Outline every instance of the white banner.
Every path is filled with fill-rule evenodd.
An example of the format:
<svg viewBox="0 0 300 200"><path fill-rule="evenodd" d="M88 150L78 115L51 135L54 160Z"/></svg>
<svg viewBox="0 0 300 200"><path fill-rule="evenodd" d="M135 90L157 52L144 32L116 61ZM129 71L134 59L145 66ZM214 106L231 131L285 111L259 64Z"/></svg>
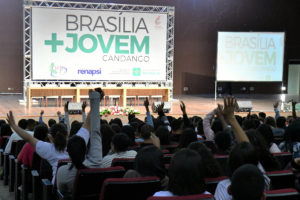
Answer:
<svg viewBox="0 0 300 200"><path fill-rule="evenodd" d="M218 81L282 81L284 57L284 33L260 32L219 32L218 35L217 69L217 75L216 77Z"/></svg>
<svg viewBox="0 0 300 200"><path fill-rule="evenodd" d="M47 8L32 8L32 80L122 80L126 81L143 80L161 81L166 80L166 49L167 27L167 14L131 12L103 11Z"/></svg>

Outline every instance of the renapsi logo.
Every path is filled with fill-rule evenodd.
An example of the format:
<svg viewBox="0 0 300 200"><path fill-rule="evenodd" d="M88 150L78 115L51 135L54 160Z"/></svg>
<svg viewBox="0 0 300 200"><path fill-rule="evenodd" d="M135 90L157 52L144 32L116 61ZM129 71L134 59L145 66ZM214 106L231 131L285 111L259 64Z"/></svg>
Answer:
<svg viewBox="0 0 300 200"><path fill-rule="evenodd" d="M54 66L56 65L52 62L49 68L50 70L50 75L53 77L58 77L63 75L67 73L67 67L63 66Z"/></svg>
<svg viewBox="0 0 300 200"><path fill-rule="evenodd" d="M101 68L95 70L89 69L78 69L77 72L79 74L85 74L94 76L95 75L100 75L101 73Z"/></svg>

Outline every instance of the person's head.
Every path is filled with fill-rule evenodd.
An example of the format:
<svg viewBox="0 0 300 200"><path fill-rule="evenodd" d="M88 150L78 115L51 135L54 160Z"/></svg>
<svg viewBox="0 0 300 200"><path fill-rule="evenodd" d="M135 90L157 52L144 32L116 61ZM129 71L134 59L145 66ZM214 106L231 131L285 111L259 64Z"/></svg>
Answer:
<svg viewBox="0 0 300 200"><path fill-rule="evenodd" d="M259 114L259 121L260 119L263 123L266 117L266 113L262 112L259 112L258 116Z"/></svg>
<svg viewBox="0 0 300 200"><path fill-rule="evenodd" d="M276 124L278 128L280 128L285 129L286 127L286 118L282 116L278 117L276 120Z"/></svg>
<svg viewBox="0 0 300 200"><path fill-rule="evenodd" d="M215 134L216 133L222 131L223 131L223 129L222 122L217 118L216 117L213 121L211 128Z"/></svg>
<svg viewBox="0 0 300 200"><path fill-rule="evenodd" d="M235 170L244 164L252 164L256 166L258 165L258 157L255 149L253 145L249 143L245 142L243 142L236 145L235 146L230 153L228 162L229 172L229 176L231 177Z"/></svg>
<svg viewBox="0 0 300 200"><path fill-rule="evenodd" d="M85 160L86 149L86 145L84 139L79 136L75 135L74 135L68 140L67 147L67 151L72 162L71 170L74 165L76 168L77 169L82 169L86 168L83 164L84 158Z"/></svg>
<svg viewBox="0 0 300 200"><path fill-rule="evenodd" d="M113 137L115 133L110 126L111 125L106 124L102 124L101 127L102 144L102 150L103 156L107 155L107 154L109 151L111 147L111 145L112 137Z"/></svg>
<svg viewBox="0 0 300 200"><path fill-rule="evenodd" d="M114 132L118 133L121 132L121 127L117 124L113 123L109 125L111 126L111 127L114 131Z"/></svg>
<svg viewBox="0 0 300 200"><path fill-rule="evenodd" d="M126 133L130 140L130 146L134 146L136 144L135 141L135 128L133 126L129 125L126 125L121 128L121 132Z"/></svg>
<svg viewBox="0 0 300 200"><path fill-rule="evenodd" d="M27 125L26 129L30 130L28 131L33 131L35 127L36 123L36 121L32 119L28 119L27 121Z"/></svg>
<svg viewBox="0 0 300 200"><path fill-rule="evenodd" d="M240 126L242 126L243 118L241 116L237 115L235 115L235 117L238 122Z"/></svg>
<svg viewBox="0 0 300 200"><path fill-rule="evenodd" d="M19 119L18 125L19 127L25 130L27 127L27 120L25 119L21 119L20 121Z"/></svg>
<svg viewBox="0 0 300 200"><path fill-rule="evenodd" d="M183 130L179 140L179 143L178 148L185 148L192 142L197 141L197 136L196 132L192 129L191 128L187 128Z"/></svg>
<svg viewBox="0 0 300 200"><path fill-rule="evenodd" d="M173 120L171 124L171 128L173 133L175 132L179 132L183 129L184 123L182 119L177 119Z"/></svg>
<svg viewBox="0 0 300 200"><path fill-rule="evenodd" d="M44 141L45 141L46 138L48 133L48 128L46 124L40 124L36 126L34 130L34 137L39 140Z"/></svg>
<svg viewBox="0 0 300 200"><path fill-rule="evenodd" d="M71 125L69 137L71 137L77 133L82 126L82 123L76 120L72 122Z"/></svg>
<svg viewBox="0 0 300 200"><path fill-rule="evenodd" d="M128 117L128 121L130 124L131 120L135 118L135 114L129 114Z"/></svg>
<svg viewBox="0 0 300 200"><path fill-rule="evenodd" d="M285 143L288 144L292 143L293 142L300 142L300 120L298 119L290 123L288 127L286 128L285 133ZM289 151L293 152L293 148L291 147L294 145L290 145L291 149L290 147Z"/></svg>
<svg viewBox="0 0 300 200"><path fill-rule="evenodd" d="M153 127L147 124L144 124L141 128L141 138L145 140L146 140L150 139L151 133L153 133L154 130Z"/></svg>
<svg viewBox="0 0 300 200"><path fill-rule="evenodd" d="M172 192L175 195L181 196L185 195L202 194L205 190L205 181L204 183L205 172L202 160L200 155L196 152L192 150L188 149L183 149L175 153L171 161L168 172L169 172L169 181L168 190Z"/></svg>
<svg viewBox="0 0 300 200"><path fill-rule="evenodd" d="M53 125L50 130L50 142L51 140L54 144L56 150L59 151L64 151L65 148L67 143L67 130L65 126L63 124L59 123Z"/></svg>
<svg viewBox="0 0 300 200"><path fill-rule="evenodd" d="M258 128L257 130L264 139L268 148L270 148L273 143L274 138L272 130L270 126L266 124L261 124Z"/></svg>
<svg viewBox="0 0 300 200"><path fill-rule="evenodd" d="M155 133L156 135L160 140L160 144L163 145L168 145L170 143L170 139L169 134L170 134L168 130L165 126L159 126L156 131Z"/></svg>
<svg viewBox="0 0 300 200"><path fill-rule="evenodd" d="M225 152L229 152L231 145L231 138L229 134L223 131L222 132L218 132L215 137L215 143L218 151Z"/></svg>
<svg viewBox="0 0 300 200"><path fill-rule="evenodd" d="M144 147L139 150L136 156L135 161L135 168L143 177L148 176L156 176L162 179L164 178L166 174L166 170L164 165L163 154L160 149L153 145L149 145Z"/></svg>
<svg viewBox="0 0 300 200"><path fill-rule="evenodd" d="M270 125L272 127L276 127L276 123L274 118L270 116L265 119L265 124Z"/></svg>
<svg viewBox="0 0 300 200"><path fill-rule="evenodd" d="M195 150L201 157L204 164L205 170L205 177L208 178L214 177L218 177L222 175L222 170L220 164L214 159L213 155L208 149L205 144L204 144L201 142L195 141L197 142L192 142L188 147L188 149Z"/></svg>
<svg viewBox="0 0 300 200"><path fill-rule="evenodd" d="M112 139L111 147L113 152L122 152L127 151L128 147L129 147L130 141L129 137L124 133L118 133L114 135Z"/></svg>
<svg viewBox="0 0 300 200"><path fill-rule="evenodd" d="M13 133L11 129L9 124L2 124L0 134L1 132L1 136L11 136L12 132Z"/></svg>
<svg viewBox="0 0 300 200"><path fill-rule="evenodd" d="M49 119L48 122L49 129L50 128L55 124L56 124L56 120L52 119Z"/></svg>
<svg viewBox="0 0 300 200"><path fill-rule="evenodd" d="M114 118L116 119L112 119L109 123L110 125L115 124L119 125L120 129L123 125L122 122L120 118Z"/></svg>
<svg viewBox="0 0 300 200"><path fill-rule="evenodd" d="M256 125L254 120L252 119L247 119L243 121L242 126L243 129L246 130L252 129L256 129Z"/></svg>
<svg viewBox="0 0 300 200"><path fill-rule="evenodd" d="M232 195L233 199L234 200L264 200L265 198L264 192L265 184L265 180L263 175L259 169L254 165L250 164L245 164L237 169L233 174L231 178L231 185L228 190L228 192Z"/></svg>

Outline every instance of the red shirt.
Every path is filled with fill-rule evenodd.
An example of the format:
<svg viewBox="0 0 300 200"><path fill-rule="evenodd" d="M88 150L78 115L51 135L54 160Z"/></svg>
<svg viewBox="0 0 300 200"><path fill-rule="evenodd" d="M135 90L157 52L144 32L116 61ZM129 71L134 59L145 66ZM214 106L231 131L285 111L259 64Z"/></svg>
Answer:
<svg viewBox="0 0 300 200"><path fill-rule="evenodd" d="M23 165L32 167L32 163L33 157L35 150L31 145L27 142L24 146L19 154L17 159L18 159L19 162L22 162Z"/></svg>

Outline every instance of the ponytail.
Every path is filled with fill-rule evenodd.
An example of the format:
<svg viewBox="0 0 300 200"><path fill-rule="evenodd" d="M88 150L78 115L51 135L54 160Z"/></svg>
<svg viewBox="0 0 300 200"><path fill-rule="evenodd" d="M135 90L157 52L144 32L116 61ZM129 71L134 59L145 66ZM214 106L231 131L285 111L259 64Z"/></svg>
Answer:
<svg viewBox="0 0 300 200"><path fill-rule="evenodd" d="M51 128L50 134L51 134L54 140L54 145L56 150L59 151L64 151L65 148L67 144L67 131L66 127L62 124L54 124Z"/></svg>
<svg viewBox="0 0 300 200"><path fill-rule="evenodd" d="M72 164L69 169L70 170L75 166L77 170L88 168L82 164L85 158L86 150L86 146L85 141L81 137L74 135L69 140L67 146L67 151L72 161Z"/></svg>

